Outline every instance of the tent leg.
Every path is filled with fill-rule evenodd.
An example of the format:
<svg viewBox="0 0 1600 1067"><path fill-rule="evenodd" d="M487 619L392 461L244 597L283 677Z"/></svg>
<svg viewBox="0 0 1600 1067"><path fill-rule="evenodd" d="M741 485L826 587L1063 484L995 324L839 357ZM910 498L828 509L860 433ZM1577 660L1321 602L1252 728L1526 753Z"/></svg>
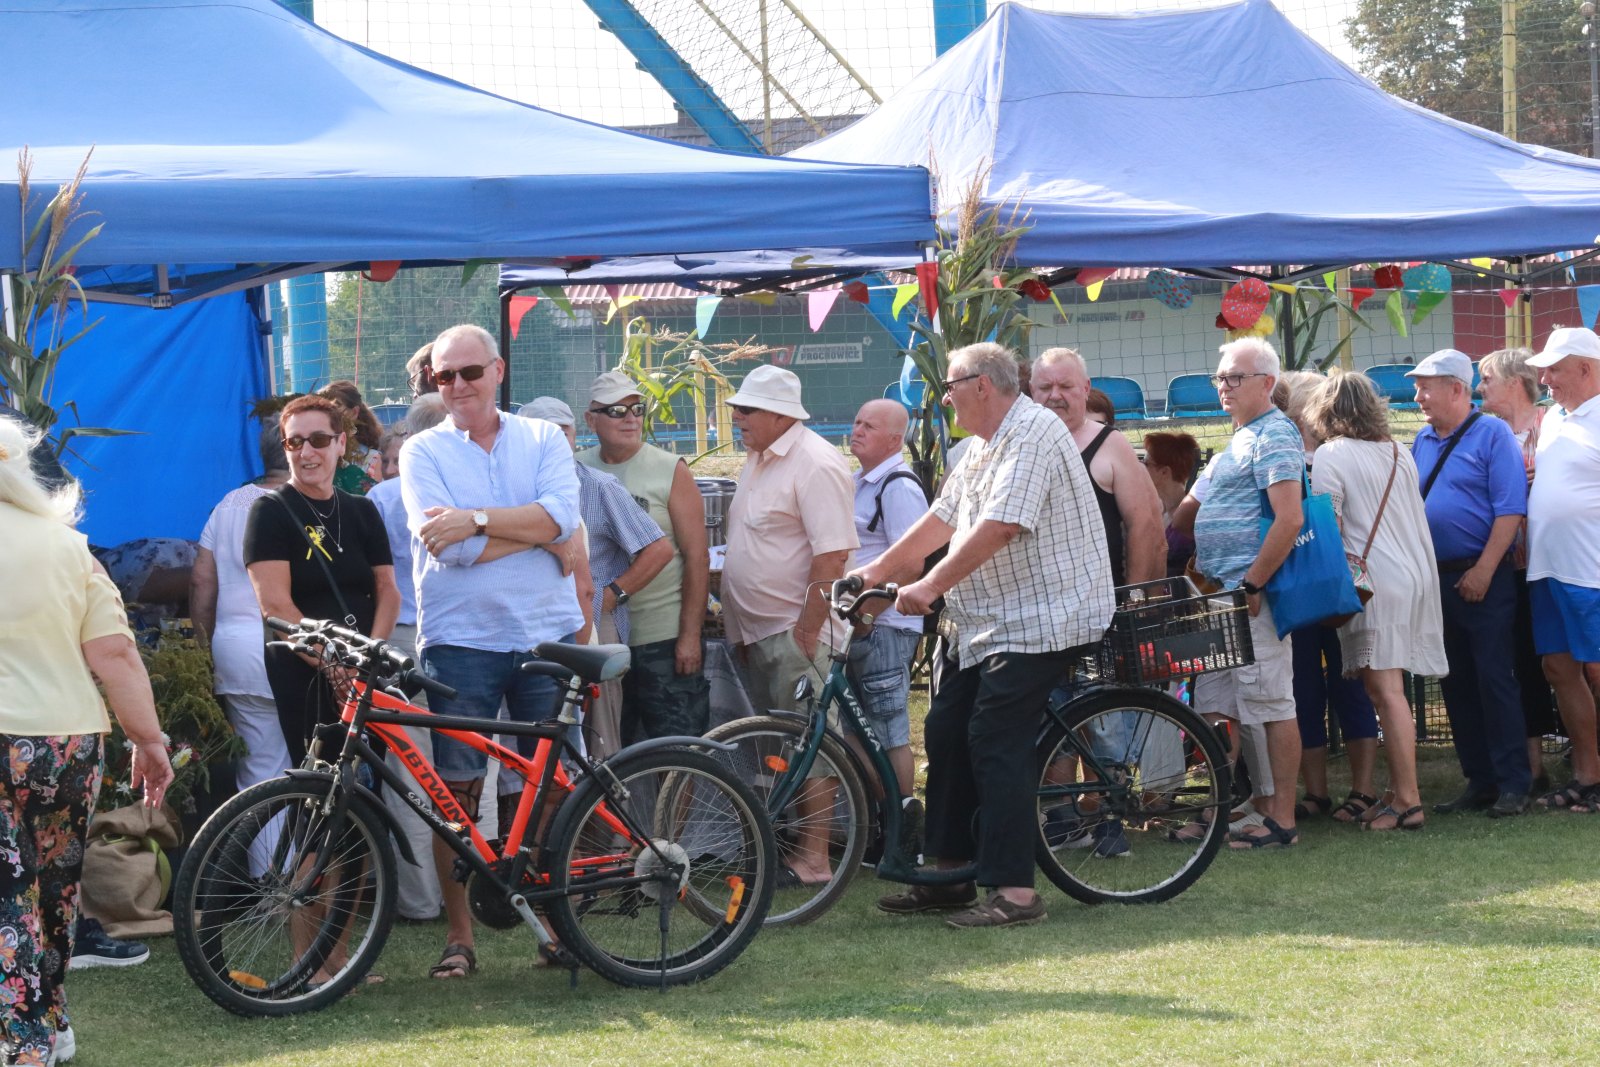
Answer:
<svg viewBox="0 0 1600 1067"><path fill-rule="evenodd" d="M508 413L511 409L511 358L510 301L512 294L509 290L500 294L499 307L499 355L503 362L503 377L501 385L500 408Z"/></svg>

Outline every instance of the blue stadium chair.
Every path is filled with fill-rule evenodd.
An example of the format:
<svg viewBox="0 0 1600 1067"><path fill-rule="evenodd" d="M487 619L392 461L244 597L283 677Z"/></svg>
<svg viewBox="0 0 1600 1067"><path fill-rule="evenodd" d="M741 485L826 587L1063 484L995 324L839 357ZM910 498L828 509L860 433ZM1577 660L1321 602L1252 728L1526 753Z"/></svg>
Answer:
<svg viewBox="0 0 1600 1067"><path fill-rule="evenodd" d="M387 429L392 427L404 418L409 409L409 405L398 403L372 405L372 410L383 428Z"/></svg>
<svg viewBox="0 0 1600 1067"><path fill-rule="evenodd" d="M1124 377L1091 377L1091 386L1104 392L1111 400L1118 420L1144 420L1147 416L1142 388L1136 379Z"/></svg>
<svg viewBox="0 0 1600 1067"><path fill-rule="evenodd" d="M1388 402L1391 409L1400 410L1416 410L1418 406L1415 401L1415 390L1412 380L1404 375L1415 368L1413 364L1378 364L1362 370L1372 380L1378 391Z"/></svg>
<svg viewBox="0 0 1600 1067"><path fill-rule="evenodd" d="M1218 392L1207 373L1190 373L1172 377L1168 387L1166 413L1172 417L1218 416L1227 414L1221 407Z"/></svg>

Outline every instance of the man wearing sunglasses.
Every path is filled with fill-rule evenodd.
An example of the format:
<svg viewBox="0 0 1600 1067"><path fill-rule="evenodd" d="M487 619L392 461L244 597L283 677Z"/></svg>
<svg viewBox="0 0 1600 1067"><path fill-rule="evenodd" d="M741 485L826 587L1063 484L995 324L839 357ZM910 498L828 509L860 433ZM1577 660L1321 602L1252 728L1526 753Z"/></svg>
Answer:
<svg viewBox="0 0 1600 1067"><path fill-rule="evenodd" d="M539 721L555 713L556 688L551 679L520 673L535 644L571 636L583 623L573 579L554 554L538 548L567 541L578 525L579 487L567 440L558 428L544 421L509 417L495 407L504 371L493 337L478 326L462 325L448 328L434 341L429 362L449 418L405 441L400 458L401 489L409 527L421 550L414 555L419 645L424 671L458 691L455 699L430 698L433 712L494 720L504 699L513 721ZM455 855L436 841L435 854L448 922L445 951L429 975L438 978L462 978L476 971L473 928L463 886L450 877ZM487 761L481 752L448 738L435 736L434 764L465 810L477 820Z"/></svg>
<svg viewBox="0 0 1600 1067"><path fill-rule="evenodd" d="M750 699L757 709L792 708L796 678L804 672L819 684L829 668L828 656L844 637L838 623L831 621L818 588L843 576L858 542L854 524L854 487L849 467L839 450L803 424L810 416L801 402L801 382L793 372L767 364L751 371L728 402L747 456L727 517L727 545L722 587L725 627ZM806 880L829 877L829 871L797 871Z"/></svg>
<svg viewBox="0 0 1600 1067"><path fill-rule="evenodd" d="M578 461L588 468L615 477L665 534L673 553L647 586L621 576L606 593L607 605L626 604L632 666L622 680L621 740L624 745L659 736L704 734L710 725L709 684L703 673L703 634L709 571L704 502L687 464L673 453L644 442L642 432L645 407L636 383L624 372L612 370L599 375L592 384L584 422L598 439L598 446L577 453Z"/></svg>

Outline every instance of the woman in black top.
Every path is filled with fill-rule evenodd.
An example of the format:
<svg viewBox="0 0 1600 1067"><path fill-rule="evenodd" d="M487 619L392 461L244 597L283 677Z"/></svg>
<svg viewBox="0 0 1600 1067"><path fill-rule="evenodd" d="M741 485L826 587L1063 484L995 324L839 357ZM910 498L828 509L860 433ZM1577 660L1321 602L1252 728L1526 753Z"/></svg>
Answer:
<svg viewBox="0 0 1600 1067"><path fill-rule="evenodd" d="M335 489L333 483L345 445L341 412L329 398L306 395L289 402L279 417L291 471L289 483L254 503L245 532L244 559L263 614L294 621L304 618L343 620L361 633L387 639L397 618L400 601L386 532L379 512L370 501ZM335 721L348 675L333 667L322 677L313 661L289 650L269 647L266 651L267 672L292 764L301 762L314 727Z"/></svg>

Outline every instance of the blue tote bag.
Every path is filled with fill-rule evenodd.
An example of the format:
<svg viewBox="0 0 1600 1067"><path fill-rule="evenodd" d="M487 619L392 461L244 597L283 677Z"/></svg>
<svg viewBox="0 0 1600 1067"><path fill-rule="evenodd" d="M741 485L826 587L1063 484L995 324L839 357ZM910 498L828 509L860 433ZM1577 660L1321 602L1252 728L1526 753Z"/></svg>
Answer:
<svg viewBox="0 0 1600 1067"><path fill-rule="evenodd" d="M1302 476L1304 522L1289 555L1263 588L1280 640L1295 629L1361 613L1363 607L1351 575L1331 497L1327 494L1311 494L1307 477ZM1266 491L1261 492L1263 511L1260 529L1263 540L1274 519Z"/></svg>

